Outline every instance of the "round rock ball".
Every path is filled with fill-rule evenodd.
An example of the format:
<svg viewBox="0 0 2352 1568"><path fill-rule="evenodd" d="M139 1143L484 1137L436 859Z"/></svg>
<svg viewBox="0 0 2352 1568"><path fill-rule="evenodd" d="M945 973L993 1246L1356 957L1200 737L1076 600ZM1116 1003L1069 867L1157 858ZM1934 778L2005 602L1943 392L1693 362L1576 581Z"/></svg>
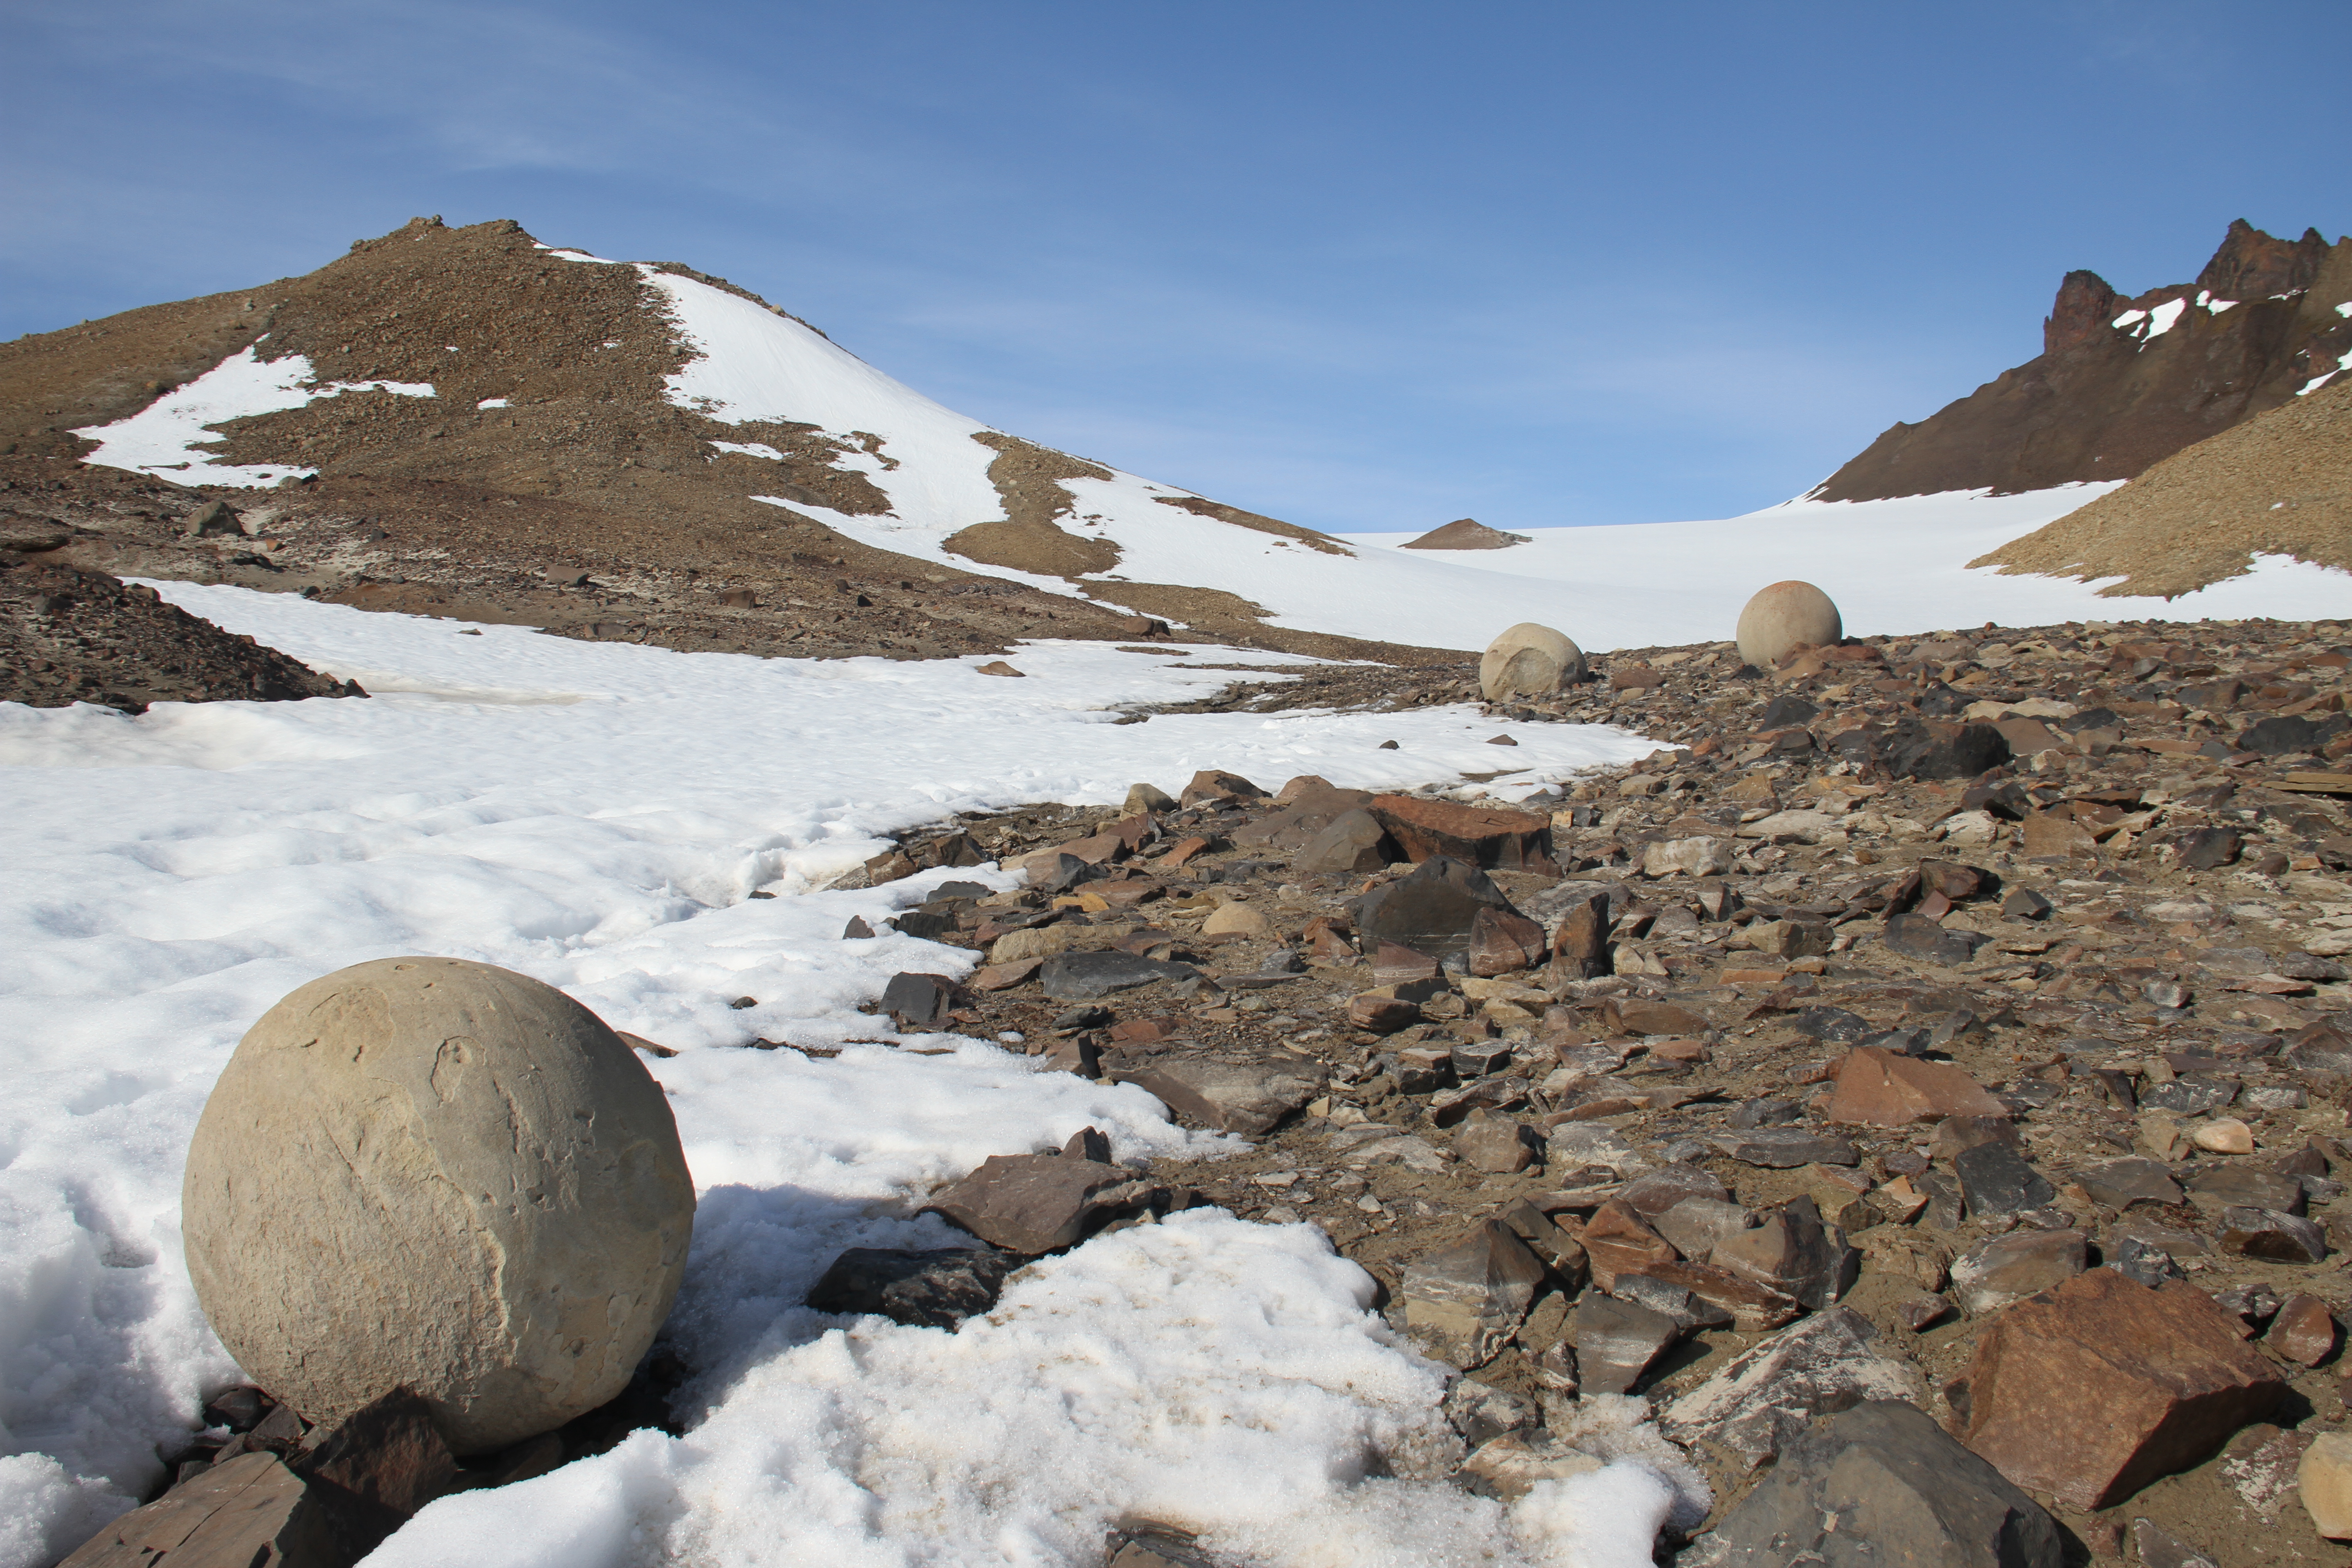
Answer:
<svg viewBox="0 0 2352 1568"><path fill-rule="evenodd" d="M1534 623L1520 623L1501 633L1489 646L1481 658L1479 679L1481 693L1487 701L1497 701L1512 696L1546 697L1585 676L1585 658L1576 645L1559 631Z"/></svg>
<svg viewBox="0 0 2352 1568"><path fill-rule="evenodd" d="M269 1009L245 1036L205 1105L183 1184L185 1254L200 1304L226 1348L251 1378L312 1422L332 1423L399 1385L423 1395L457 1454L488 1451L551 1429L617 1395L652 1342L678 1290L691 1236L695 1194L663 1089L609 1026L562 992L518 973L467 961L416 956L360 963L299 987Z"/></svg>
<svg viewBox="0 0 2352 1568"><path fill-rule="evenodd" d="M1842 619L1835 605L1822 590L1808 583L1791 580L1776 583L1758 592L1745 605L1737 622L1736 637L1738 653L1747 664L1761 668L1769 668L1798 646L1824 646L1838 643L1843 636Z"/></svg>

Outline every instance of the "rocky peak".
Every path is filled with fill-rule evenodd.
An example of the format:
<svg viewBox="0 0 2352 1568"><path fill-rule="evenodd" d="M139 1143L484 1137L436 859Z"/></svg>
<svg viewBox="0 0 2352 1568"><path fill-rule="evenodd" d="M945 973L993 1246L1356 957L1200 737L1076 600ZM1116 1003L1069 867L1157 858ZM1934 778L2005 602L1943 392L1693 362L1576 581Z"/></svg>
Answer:
<svg viewBox="0 0 2352 1568"><path fill-rule="evenodd" d="M2121 297L2102 277L2084 268L2067 272L2061 284L2050 316L2044 321L2044 353L2056 353L2088 339L2107 326L2116 313Z"/></svg>
<svg viewBox="0 0 2352 1568"><path fill-rule="evenodd" d="M2196 280L2196 286L2216 298L2237 300L2266 299L2300 292L2311 288L2333 249L2315 228L2307 228L2300 240L2290 242L2262 232L2242 218L2232 222L2222 243Z"/></svg>

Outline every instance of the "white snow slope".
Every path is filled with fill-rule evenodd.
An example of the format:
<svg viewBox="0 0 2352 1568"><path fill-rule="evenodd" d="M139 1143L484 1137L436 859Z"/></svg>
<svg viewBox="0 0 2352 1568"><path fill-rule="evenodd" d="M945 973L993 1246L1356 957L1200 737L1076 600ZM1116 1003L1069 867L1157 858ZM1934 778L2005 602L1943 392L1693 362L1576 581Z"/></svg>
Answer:
<svg viewBox="0 0 2352 1568"><path fill-rule="evenodd" d="M373 699L157 706L143 717L0 704L0 770L16 831L0 878L0 1027L11 1091L0 1103L0 1568L45 1564L159 1479L158 1445L185 1440L204 1396L236 1375L194 1304L176 1230L184 1152L203 1100L242 1031L279 995L314 976L370 957L425 951L501 963L560 985L614 1024L681 1048L650 1066L672 1098L701 1201L687 1284L669 1331L693 1368L684 1438L643 1432L612 1453L510 1489L437 1502L380 1550L375 1562L497 1568L648 1563L1039 1564L1090 1563L1108 1522L1128 1511L1200 1528L1217 1544L1269 1564L1645 1563L1659 1519L1700 1492L1632 1406L1595 1411L1594 1449L1625 1458L1507 1510L1412 1474L1444 1435L1431 1410L1442 1379L1368 1310L1371 1282L1307 1226L1263 1226L1209 1211L1098 1240L1020 1275L995 1312L953 1334L811 1313L803 1295L841 1247L954 1244L944 1221L908 1217L928 1189L981 1162L1102 1127L1120 1158L1194 1159L1224 1142L1175 1128L1143 1092L1045 1072L993 1044L929 1036L936 1057L855 1043L832 1060L741 1047L755 1037L827 1045L888 1037L859 1006L901 969L961 972L972 954L898 935L840 941L851 915L879 922L951 872L855 892L808 889L879 847L875 836L965 809L1038 800L1113 803L1139 778L1172 789L1212 764L1274 784L1308 771L1349 786L1398 785L1493 767L1493 723L1458 708L1389 715L1184 715L1113 725L1113 704L1176 698L1224 679L1170 652L1040 643L1013 655L1027 680L990 679L964 662L789 661L567 641L524 630L362 612L236 589L158 584L172 602L370 688ZM1519 788L1654 749L1618 730L1513 724Z"/></svg>
<svg viewBox="0 0 2352 1568"><path fill-rule="evenodd" d="M1727 639L1747 598L1768 583L1796 576L1820 584L1841 605L1850 635L2092 619L2317 618L2352 615L2352 574L2273 557L2246 575L2174 600L2098 597L2098 584L1968 569L1965 563L2084 504L2111 487L2082 484L2004 498L1973 492L1861 503L1796 501L1729 520L1535 530L1532 542L1496 552L1409 552L1399 535L1356 535L1327 550L1165 505L1193 493L1114 470L1111 479L1063 480L1073 504L1061 527L1118 545L1115 570L1079 581L1082 589L1116 603L1120 581L1221 589L1261 606L1277 626L1437 647L1480 649L1507 625L1531 620L1557 626L1590 650ZM891 500L890 514L863 518L769 497L869 545L969 570L975 564L942 545L957 531L1005 515L986 468L998 454L972 438L989 428L917 394L800 322L720 288L641 266L654 305L698 355L668 381L667 398L725 426L754 421L806 422L854 447L878 436L878 451L853 450L838 465L865 473ZM202 449L209 426L350 389L309 384L310 365L298 356L262 365L248 350L128 420L79 432L101 441L91 460L196 483L270 485L289 469L227 467ZM772 458L772 449L713 437L713 449ZM1070 587L1063 579L983 567L1057 592ZM432 389L382 383L388 391L429 395ZM568 261L596 262L580 252L553 251Z"/></svg>

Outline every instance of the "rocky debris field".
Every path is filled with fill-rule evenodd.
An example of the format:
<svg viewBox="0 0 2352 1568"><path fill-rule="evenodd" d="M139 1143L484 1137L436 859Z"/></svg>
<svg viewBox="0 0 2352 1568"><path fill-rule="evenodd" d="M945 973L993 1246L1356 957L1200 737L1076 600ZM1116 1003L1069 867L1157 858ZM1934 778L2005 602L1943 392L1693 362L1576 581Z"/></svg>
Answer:
<svg viewBox="0 0 2352 1568"><path fill-rule="evenodd" d="M57 535L0 519L0 700L48 708L81 701L138 714L154 701L267 700L364 695L361 689L166 604L150 588L47 560Z"/></svg>
<svg viewBox="0 0 2352 1568"><path fill-rule="evenodd" d="M572 638L777 657L932 658L1005 652L1028 638L1169 642L1168 622L996 577L961 573L869 548L775 508L753 507L739 525L704 539L646 541L625 518L568 498L503 493L455 482L343 477L264 491L198 491L140 475L41 457L0 457L0 505L9 534L44 541L47 560L117 575L228 584L370 609L537 626ZM1204 639L1338 658L1375 657L1395 666L1453 665L1462 654L1274 629L1262 633L1227 627Z"/></svg>
<svg viewBox="0 0 2352 1568"><path fill-rule="evenodd" d="M850 1309L948 1325L988 1305L1006 1268L1101 1230L1206 1202L1272 1223L1313 1222L1381 1281L1392 1323L1466 1375L1450 1399L1464 1486L1504 1497L1596 1464L1579 1438L1612 1398L1643 1399L1714 1489L1661 1547L1684 1563L1780 1563L1822 1545L1825 1510L1847 1545L1918 1530L1922 1563L2336 1563L2352 1526L2339 1354L2352 1228L2352 717L2344 712L2352 637L2345 626L2249 623L2012 627L1806 648L1759 673L1725 645L1619 654L1555 700L1492 712L1620 722L1676 743L1643 763L1501 805L1201 773L1177 800L1139 784L1120 810L1037 807L943 825L851 873L868 883L994 858L1030 873L1015 893L950 880L896 925L977 954L971 975L902 974L878 1009L877 1037L971 1032L1158 1095L1181 1121L1250 1138L1245 1154L1140 1173L1085 1146L996 1158L931 1201L993 1251L843 1258L821 1293Z"/></svg>

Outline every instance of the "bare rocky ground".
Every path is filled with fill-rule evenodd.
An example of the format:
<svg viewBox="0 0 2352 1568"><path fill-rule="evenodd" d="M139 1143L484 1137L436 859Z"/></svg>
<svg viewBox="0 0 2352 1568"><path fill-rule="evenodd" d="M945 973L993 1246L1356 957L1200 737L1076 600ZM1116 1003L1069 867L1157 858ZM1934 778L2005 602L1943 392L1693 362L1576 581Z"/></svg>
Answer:
<svg viewBox="0 0 2352 1568"><path fill-rule="evenodd" d="M1187 1121L1251 1135L1249 1153L1146 1175L1044 1154L940 1195L942 1211L1018 1256L1047 1248L1029 1179L1075 1181L1051 1215L1079 1229L1205 1201L1269 1222L1311 1221L1382 1283L1391 1321L1469 1376L1448 1406L1465 1435L1463 1484L1502 1492L1573 1467L1579 1409L1621 1389L1649 1400L1715 1485L1717 1507L1668 1541L1689 1563L1802 1560L1741 1553L1742 1509L1784 1510L1843 1407L1893 1396L1961 1440L1911 1432L1949 1489L2014 1484L2056 1521L2051 1555L1927 1556L1932 1562L2134 1561L2242 1564L2344 1561L2299 1499L2296 1468L2347 1416L2337 1363L2352 1221L2345 1110L2352 1074L2352 780L2344 626L2064 626L1853 642L1759 674L1723 645L1621 654L1555 704L1496 711L1622 722L1680 746L1507 811L1291 782L1276 799L1205 773L1180 804L1134 796L1128 811L1033 807L919 834L865 875L1028 855L1033 884L1019 894L937 898L898 921L990 961L961 988L908 976L887 1004L908 1032L959 1027L1152 1089Z"/></svg>

